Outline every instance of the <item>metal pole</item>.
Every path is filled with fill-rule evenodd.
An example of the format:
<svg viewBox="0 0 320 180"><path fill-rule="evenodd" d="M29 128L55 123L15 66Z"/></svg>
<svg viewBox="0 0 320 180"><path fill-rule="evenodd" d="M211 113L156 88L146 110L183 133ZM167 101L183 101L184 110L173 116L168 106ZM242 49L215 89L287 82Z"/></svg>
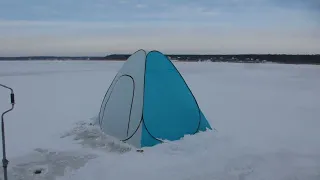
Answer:
<svg viewBox="0 0 320 180"><path fill-rule="evenodd" d="M6 111L2 113L1 117L1 121L2 137L2 143L3 159L2 159L4 174L4 180L8 180L7 171L7 167L9 162L6 158L6 153L5 134L4 119L4 115L12 110L13 110L15 102L14 94L13 89L4 85L0 84L0 86L10 90L11 92L11 97L10 95L11 103L11 108Z"/></svg>

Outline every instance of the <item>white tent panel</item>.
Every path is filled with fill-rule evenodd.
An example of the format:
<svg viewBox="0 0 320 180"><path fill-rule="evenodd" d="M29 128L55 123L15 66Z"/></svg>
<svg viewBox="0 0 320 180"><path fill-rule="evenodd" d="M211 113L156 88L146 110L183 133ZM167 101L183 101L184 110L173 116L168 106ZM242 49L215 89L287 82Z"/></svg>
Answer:
<svg viewBox="0 0 320 180"><path fill-rule="evenodd" d="M100 115L100 125L103 131L121 140L128 138L128 142L138 147L140 146L141 134L141 130L142 124L140 125L143 109L144 78L145 68L146 52L143 50L139 50L129 57L123 66L119 71L112 83L108 91L102 104Z"/></svg>
<svg viewBox="0 0 320 180"><path fill-rule="evenodd" d="M134 92L133 86L134 88L133 80L128 76L121 76L115 83L106 104L103 116L103 120L101 123L102 128L106 131L111 135L119 138L120 139L125 139L127 136L127 129L130 118L130 112L133 94Z"/></svg>

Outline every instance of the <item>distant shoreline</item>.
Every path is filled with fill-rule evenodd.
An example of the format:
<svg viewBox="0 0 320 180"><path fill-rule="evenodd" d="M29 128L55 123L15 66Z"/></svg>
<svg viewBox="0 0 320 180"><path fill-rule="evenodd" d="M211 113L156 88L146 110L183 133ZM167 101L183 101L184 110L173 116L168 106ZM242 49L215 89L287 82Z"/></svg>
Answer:
<svg viewBox="0 0 320 180"><path fill-rule="evenodd" d="M203 61L220 62L227 62L250 63L265 63L267 62L271 63L294 64L313 64L320 65L320 54L300 55L301 54L296 55L288 54L243 54L215 55L189 54L167 54L168 58L174 61L191 62ZM81 60L88 61L125 61L131 54L112 54L105 56L78 56L71 57L73 56L32 56L10 57L0 57L0 61L35 61L39 60L46 61L56 61L54 60L63 61Z"/></svg>

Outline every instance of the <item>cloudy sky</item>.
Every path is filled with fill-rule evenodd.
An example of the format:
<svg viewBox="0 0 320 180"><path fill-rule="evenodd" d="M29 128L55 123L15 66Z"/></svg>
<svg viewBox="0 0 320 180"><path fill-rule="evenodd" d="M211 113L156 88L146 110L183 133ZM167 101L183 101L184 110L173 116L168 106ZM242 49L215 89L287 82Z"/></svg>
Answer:
<svg viewBox="0 0 320 180"><path fill-rule="evenodd" d="M0 0L0 56L47 55L105 55L111 53L131 53L142 48L149 50L155 49L168 53L216 53L220 54L237 53L320 53L320 0L160 0L50 0Z"/></svg>

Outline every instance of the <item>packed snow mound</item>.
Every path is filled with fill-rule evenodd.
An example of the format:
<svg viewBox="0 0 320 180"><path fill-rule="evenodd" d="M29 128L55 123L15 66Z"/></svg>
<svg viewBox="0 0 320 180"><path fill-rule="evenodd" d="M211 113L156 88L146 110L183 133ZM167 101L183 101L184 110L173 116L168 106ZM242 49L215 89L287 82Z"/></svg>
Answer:
<svg viewBox="0 0 320 180"><path fill-rule="evenodd" d="M114 152L123 153L131 150L132 148L131 146L103 133L100 128L96 123L96 121L80 121L75 124L75 127L68 132L64 133L61 137L61 138L65 138L69 137L86 148L90 148L109 152Z"/></svg>

